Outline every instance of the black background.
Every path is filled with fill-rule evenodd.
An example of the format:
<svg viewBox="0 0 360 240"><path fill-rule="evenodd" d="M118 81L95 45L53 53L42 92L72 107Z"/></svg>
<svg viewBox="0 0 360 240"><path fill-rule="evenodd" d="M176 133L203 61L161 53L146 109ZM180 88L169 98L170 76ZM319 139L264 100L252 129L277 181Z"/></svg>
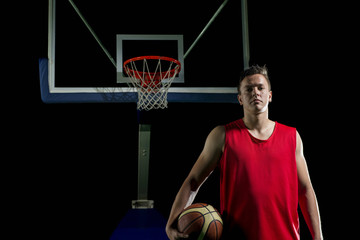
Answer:
<svg viewBox="0 0 360 240"><path fill-rule="evenodd" d="M13 86L4 88L4 110L3 136L5 141L3 159L4 192L3 196L6 200L8 230L13 238L24 236L39 239L108 239L130 207L131 200L136 199L137 173L137 141L138 129L136 104L44 104L40 97L38 58L47 56L47 1L28 1L10 9L17 10L7 21L15 23L9 27L10 40L14 39L10 53L11 77L8 81ZM325 239L345 239L353 236L357 206L355 202L357 191L357 122L358 106L357 68L353 66L357 60L353 58L356 47L352 43L356 23L349 11L352 7L341 4L335 4L324 1L307 3L295 1L250 1L249 6L250 41L251 63L268 65L273 88L273 101L270 105L270 118L279 122L296 127L301 135L304 143L304 149L313 185L318 198ZM207 135L215 126L227 123L242 117L242 108L235 104L170 103L168 109L157 112L152 122L149 198L155 200L155 206L164 217L168 216L174 197L201 150ZM218 176L216 171L202 187L196 200L218 205ZM310 239L306 226L302 221L301 234L303 239ZM200 30L193 30L198 33L208 19L199 19ZM185 49L194 38L189 38L185 45ZM199 56L194 48L193 59ZM189 55L188 70L192 67ZM211 3L217 7L222 1Z"/></svg>

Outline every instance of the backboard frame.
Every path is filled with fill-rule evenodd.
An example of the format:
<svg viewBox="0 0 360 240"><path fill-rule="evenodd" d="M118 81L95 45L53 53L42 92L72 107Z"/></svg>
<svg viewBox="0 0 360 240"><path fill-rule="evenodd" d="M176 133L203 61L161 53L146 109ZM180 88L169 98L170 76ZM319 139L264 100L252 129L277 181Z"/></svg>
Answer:
<svg viewBox="0 0 360 240"><path fill-rule="evenodd" d="M43 102L47 103L96 102L137 102L137 96L136 89L125 87L118 87L113 94L118 94L120 98L105 98L99 93L99 88L93 87L81 87L77 88L59 87L55 86L55 61L56 23L56 0L49 0L48 41L48 59L40 59L40 83ZM237 98L237 91L236 87L170 87L168 95L168 102L188 102L211 103L238 103ZM248 67L249 57L249 49L247 23L247 13L246 0L241 1L245 4L241 11L245 15L242 17L243 35L243 40L244 60L244 68ZM126 94L126 99L120 96Z"/></svg>

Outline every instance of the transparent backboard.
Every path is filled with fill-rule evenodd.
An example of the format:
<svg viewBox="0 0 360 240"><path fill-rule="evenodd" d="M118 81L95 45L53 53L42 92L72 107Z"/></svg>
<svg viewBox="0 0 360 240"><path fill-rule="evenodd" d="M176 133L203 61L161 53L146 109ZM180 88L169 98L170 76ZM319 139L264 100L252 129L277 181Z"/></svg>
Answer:
<svg viewBox="0 0 360 240"><path fill-rule="evenodd" d="M132 57L150 55L157 55L176 58L181 62L182 70L176 77L169 90L168 102L237 102L236 95L236 86L240 73L248 62L246 38L247 34L245 15L247 11L245 1L207 1L203 0L195 1L146 1L142 0L122 1L61 1L49 0L49 53L48 59L42 59L40 63L42 95L43 102L137 102L136 90L129 86L129 81L123 71L123 62ZM103 94L110 92L110 96Z"/></svg>

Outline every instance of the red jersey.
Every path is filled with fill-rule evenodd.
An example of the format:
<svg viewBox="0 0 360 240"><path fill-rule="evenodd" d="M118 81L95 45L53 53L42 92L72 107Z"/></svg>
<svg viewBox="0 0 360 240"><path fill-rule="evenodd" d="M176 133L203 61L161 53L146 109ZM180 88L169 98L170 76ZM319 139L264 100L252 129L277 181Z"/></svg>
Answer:
<svg viewBox="0 0 360 240"><path fill-rule="evenodd" d="M295 152L296 148L296 129L275 122L275 129L269 139L261 140L252 136L241 119L225 125L226 133L224 151L219 164L220 170L220 209L223 216L225 233L233 239L241 239L240 235L249 240L299 240L298 199L298 184Z"/></svg>

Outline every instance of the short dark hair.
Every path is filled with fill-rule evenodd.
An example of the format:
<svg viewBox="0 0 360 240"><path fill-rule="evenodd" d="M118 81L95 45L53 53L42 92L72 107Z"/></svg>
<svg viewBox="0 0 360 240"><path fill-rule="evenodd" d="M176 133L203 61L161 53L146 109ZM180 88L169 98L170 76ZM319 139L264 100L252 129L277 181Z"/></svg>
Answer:
<svg viewBox="0 0 360 240"><path fill-rule="evenodd" d="M239 81L237 87L238 93L240 93L240 89L241 83L245 77L257 74L259 74L263 75L267 81L269 86L269 90L271 90L271 85L270 80L268 74L268 70L266 66L267 65L261 66L257 65L253 65L246 69L241 73Z"/></svg>

